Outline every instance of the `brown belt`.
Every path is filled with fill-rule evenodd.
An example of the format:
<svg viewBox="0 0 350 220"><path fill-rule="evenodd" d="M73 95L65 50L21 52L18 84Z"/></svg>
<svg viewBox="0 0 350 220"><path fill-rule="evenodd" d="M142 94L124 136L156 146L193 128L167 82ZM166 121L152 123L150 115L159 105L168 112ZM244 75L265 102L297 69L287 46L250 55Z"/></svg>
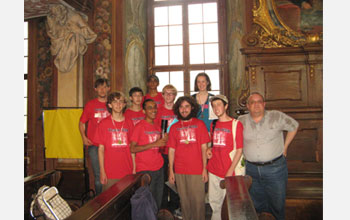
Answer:
<svg viewBox="0 0 350 220"><path fill-rule="evenodd" d="M247 160L246 161L257 166L263 166L272 164L278 160L283 156L283 154L278 157L270 161L266 162L251 162Z"/></svg>

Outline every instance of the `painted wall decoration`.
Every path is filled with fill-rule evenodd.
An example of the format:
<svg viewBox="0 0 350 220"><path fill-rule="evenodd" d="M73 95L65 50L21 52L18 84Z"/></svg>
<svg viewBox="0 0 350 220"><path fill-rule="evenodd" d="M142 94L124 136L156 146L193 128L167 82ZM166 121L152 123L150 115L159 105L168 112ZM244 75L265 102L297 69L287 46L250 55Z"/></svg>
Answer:
<svg viewBox="0 0 350 220"><path fill-rule="evenodd" d="M147 10L146 1L140 0L131 0L124 2L126 3L125 8L125 18L126 40L124 49L125 59L125 87L126 93L131 87L138 86L146 92L146 87L145 83L147 74L147 60L146 56L147 40L147 18L146 14Z"/></svg>
<svg viewBox="0 0 350 220"><path fill-rule="evenodd" d="M37 83L38 81L37 88L37 93L39 94L40 108L52 106L52 98L51 89L53 80L53 76L52 61L51 63L52 56L50 52L50 38L48 37L45 25L45 19L42 19L38 24L38 60Z"/></svg>
<svg viewBox="0 0 350 220"><path fill-rule="evenodd" d="M240 94L245 87L245 80L244 61L243 57L240 52L240 50L242 47L241 40L244 35L244 21L245 11L244 4L242 4L241 0L235 0L231 1L227 1L227 28L228 50L228 61L229 77L230 105L230 114L233 115L234 114L234 110L238 108L238 104L239 102L238 98Z"/></svg>
<svg viewBox="0 0 350 220"><path fill-rule="evenodd" d="M111 29L112 25L112 0L95 0L95 19L94 30L97 35L97 37L95 41L94 62L93 68L94 70L95 79L101 78L105 78L110 79L111 69L111 49L112 51L111 45L112 33Z"/></svg>

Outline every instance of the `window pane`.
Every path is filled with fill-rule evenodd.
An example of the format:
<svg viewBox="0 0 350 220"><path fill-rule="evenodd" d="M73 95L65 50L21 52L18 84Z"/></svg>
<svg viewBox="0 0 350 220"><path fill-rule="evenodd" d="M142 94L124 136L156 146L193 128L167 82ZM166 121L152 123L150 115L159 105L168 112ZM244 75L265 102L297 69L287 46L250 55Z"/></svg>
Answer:
<svg viewBox="0 0 350 220"><path fill-rule="evenodd" d="M194 71L190 71L190 91L194 91L194 83L195 77L196 77L198 73L203 72L205 71L203 70L192 70Z"/></svg>
<svg viewBox="0 0 350 220"><path fill-rule="evenodd" d="M168 7L158 7L154 8L154 25L156 26L163 25L167 25L168 23Z"/></svg>
<svg viewBox="0 0 350 220"><path fill-rule="evenodd" d="M204 63L203 50L203 44L199 44L201 45L190 45L190 64L199 64Z"/></svg>
<svg viewBox="0 0 350 220"><path fill-rule="evenodd" d="M24 57L24 73L25 75L28 71L28 58L26 57Z"/></svg>
<svg viewBox="0 0 350 220"><path fill-rule="evenodd" d="M27 88L28 90L27 84L27 80L24 80L24 97L27 97Z"/></svg>
<svg viewBox="0 0 350 220"><path fill-rule="evenodd" d="M204 24L204 42L208 43L209 42L218 42L218 27L217 23L213 23L209 24Z"/></svg>
<svg viewBox="0 0 350 220"><path fill-rule="evenodd" d="M155 43L156 47L158 45L168 45L168 28L167 26L165 27L155 27Z"/></svg>
<svg viewBox="0 0 350 220"><path fill-rule="evenodd" d="M169 26L169 44L171 45L178 44L182 44L183 40L182 31L182 26L180 25L176 25L178 26Z"/></svg>
<svg viewBox="0 0 350 220"><path fill-rule="evenodd" d="M178 92L177 95L176 99L175 100L176 103L176 100L180 97L184 96L184 92Z"/></svg>
<svg viewBox="0 0 350 220"><path fill-rule="evenodd" d="M182 6L170 6L169 9L169 23L170 25L177 24L182 24Z"/></svg>
<svg viewBox="0 0 350 220"><path fill-rule="evenodd" d="M218 63L219 61L219 57L218 44L204 44L205 56L205 63Z"/></svg>
<svg viewBox="0 0 350 220"><path fill-rule="evenodd" d="M207 70L205 71L208 75L210 79L211 83L211 89L214 90L220 90L219 72L219 70L218 69L214 70Z"/></svg>
<svg viewBox="0 0 350 220"><path fill-rule="evenodd" d="M28 56L28 41L26 38L24 41L24 56Z"/></svg>
<svg viewBox="0 0 350 220"><path fill-rule="evenodd" d="M26 135L27 131L27 116L24 116L24 132Z"/></svg>
<svg viewBox="0 0 350 220"><path fill-rule="evenodd" d="M158 76L159 80L159 82L158 91L161 92L164 86L168 84L169 84L169 72L156 72L155 74Z"/></svg>
<svg viewBox="0 0 350 220"><path fill-rule="evenodd" d="M190 4L188 7L188 23L201 23L203 21L202 16L202 4Z"/></svg>
<svg viewBox="0 0 350 220"><path fill-rule="evenodd" d="M170 72L170 83L174 86L175 86L179 93L179 91L184 91L184 80L183 71L177 71L175 72Z"/></svg>
<svg viewBox="0 0 350 220"><path fill-rule="evenodd" d="M183 51L182 46L172 46L168 47L170 48L170 57L169 55L170 59L170 65L178 65L183 64Z"/></svg>
<svg viewBox="0 0 350 220"><path fill-rule="evenodd" d="M28 38L28 22L24 22L24 38Z"/></svg>
<svg viewBox="0 0 350 220"><path fill-rule="evenodd" d="M217 22L217 3L207 3L203 4L203 12L204 22Z"/></svg>
<svg viewBox="0 0 350 220"><path fill-rule="evenodd" d="M27 98L24 98L24 114L26 117L27 113Z"/></svg>
<svg viewBox="0 0 350 220"><path fill-rule="evenodd" d="M203 25L201 24L198 24L194 25L189 25L189 42L190 44L195 43L203 43Z"/></svg>
<svg viewBox="0 0 350 220"><path fill-rule="evenodd" d="M167 46L165 47L155 47L155 65L168 65L168 48Z"/></svg>

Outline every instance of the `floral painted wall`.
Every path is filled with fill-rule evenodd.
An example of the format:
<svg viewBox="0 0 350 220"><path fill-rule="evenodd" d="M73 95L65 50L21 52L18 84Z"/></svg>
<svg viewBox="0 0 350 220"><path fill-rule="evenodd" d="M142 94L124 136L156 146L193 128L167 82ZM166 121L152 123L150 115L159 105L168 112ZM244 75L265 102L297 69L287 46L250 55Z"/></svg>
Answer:
<svg viewBox="0 0 350 220"><path fill-rule="evenodd" d="M111 49L112 51L111 45L112 33L111 29L112 25L112 0L95 0L95 6L94 31L97 35L94 46L95 48L93 61L94 79L102 78L106 78L110 79L111 69Z"/></svg>
<svg viewBox="0 0 350 220"><path fill-rule="evenodd" d="M48 107L53 105L52 92L53 77L52 58L50 51L50 39L47 34L45 24L45 19L41 19L38 23L38 36L37 40L38 44L38 48L37 79L38 84L36 89L39 96L40 108L41 109L44 107Z"/></svg>

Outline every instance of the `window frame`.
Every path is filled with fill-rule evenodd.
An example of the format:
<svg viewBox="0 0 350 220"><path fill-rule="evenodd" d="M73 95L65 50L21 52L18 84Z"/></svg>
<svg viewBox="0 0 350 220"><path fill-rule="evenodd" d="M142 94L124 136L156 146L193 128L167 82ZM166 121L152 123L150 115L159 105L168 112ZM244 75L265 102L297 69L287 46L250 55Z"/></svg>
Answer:
<svg viewBox="0 0 350 220"><path fill-rule="evenodd" d="M227 95L228 89L228 77L226 37L226 5L225 0L182 0L156 1L153 0L148 3L148 46L149 44L148 53L148 74L154 74L157 72L161 72L184 71L184 95L190 95L190 82L190 71L195 70L202 70L219 69L220 94L224 94ZM217 2L218 18L218 27L219 61L217 64L189 64L189 38L188 31L189 33L188 18L188 4L203 3L209 3L212 2ZM183 33L183 65L177 65L155 66L155 54L154 31L154 8L164 6L172 6L175 5L182 5L182 11L183 19L182 17Z"/></svg>

